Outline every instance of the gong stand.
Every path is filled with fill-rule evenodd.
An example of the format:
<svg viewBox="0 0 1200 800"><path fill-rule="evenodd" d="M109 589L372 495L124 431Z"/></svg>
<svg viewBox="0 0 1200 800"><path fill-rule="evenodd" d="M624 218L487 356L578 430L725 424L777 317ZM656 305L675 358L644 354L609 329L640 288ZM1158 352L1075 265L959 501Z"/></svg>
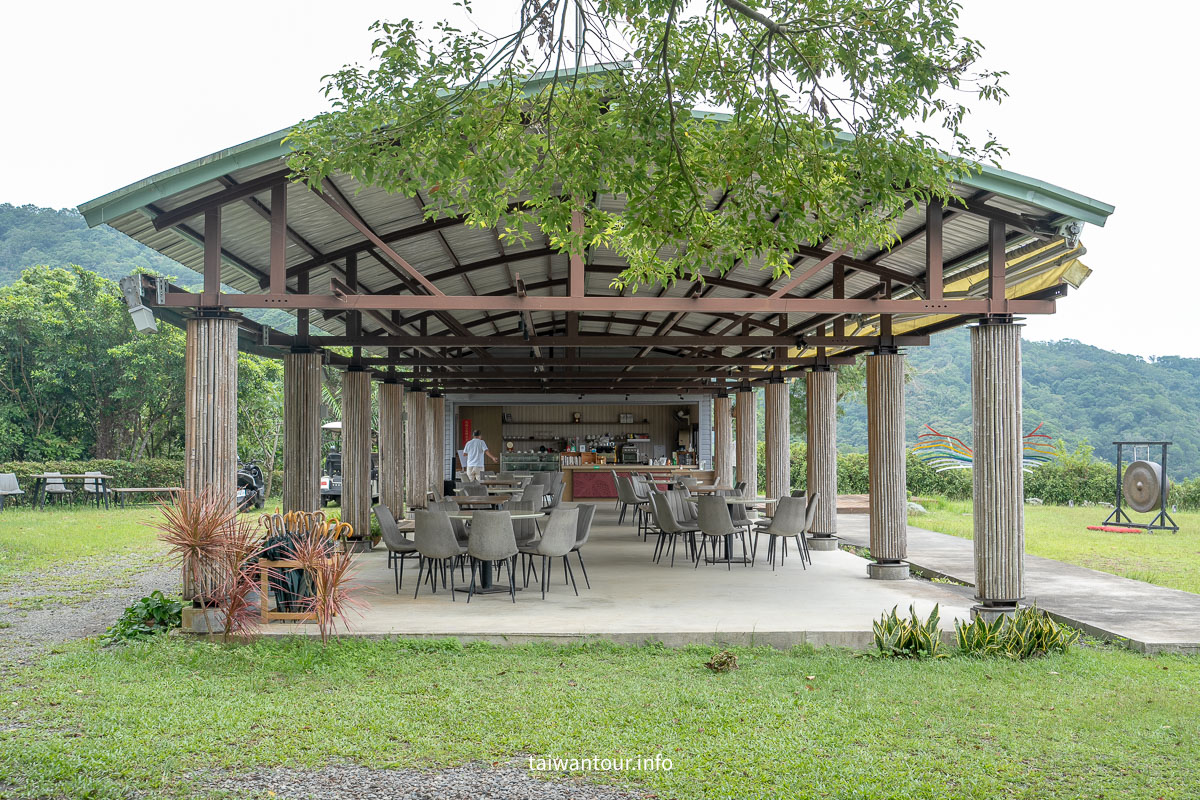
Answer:
<svg viewBox="0 0 1200 800"><path fill-rule="evenodd" d="M1117 524L1148 530L1169 530L1176 533L1179 528L1167 511L1169 484L1167 469L1167 448L1172 442L1126 441L1113 442L1117 446L1116 506L1102 525ZM1161 470L1158 481L1159 500L1157 506L1158 513L1149 524L1133 522L1123 508L1125 497L1123 478L1125 467L1123 456L1124 446L1137 447L1161 447L1161 459L1159 463ZM1137 462L1135 449L1132 465Z"/></svg>

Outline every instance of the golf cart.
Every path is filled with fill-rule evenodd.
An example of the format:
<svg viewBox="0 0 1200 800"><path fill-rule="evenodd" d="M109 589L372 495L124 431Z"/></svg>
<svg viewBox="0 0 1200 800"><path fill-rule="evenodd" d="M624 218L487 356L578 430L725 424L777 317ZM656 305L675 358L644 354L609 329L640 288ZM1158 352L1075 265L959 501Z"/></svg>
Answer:
<svg viewBox="0 0 1200 800"><path fill-rule="evenodd" d="M325 469L320 481L321 505L325 506L332 501L340 504L342 492L342 455L339 441L342 429L342 421L333 421L322 425L322 431L331 433L332 441L325 457ZM371 490L372 502L378 502L378 454L372 451L371 458Z"/></svg>

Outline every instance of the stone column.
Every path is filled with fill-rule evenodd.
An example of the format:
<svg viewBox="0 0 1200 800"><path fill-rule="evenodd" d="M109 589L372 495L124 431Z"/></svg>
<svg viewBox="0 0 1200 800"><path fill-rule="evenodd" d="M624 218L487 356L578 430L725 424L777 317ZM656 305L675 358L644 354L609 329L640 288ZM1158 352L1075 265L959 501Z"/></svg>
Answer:
<svg viewBox="0 0 1200 800"><path fill-rule="evenodd" d="M238 327L236 319L225 316L203 316L187 320L185 360L185 440L184 489L196 495L207 490L215 493L232 512L236 501L237 447L237 361ZM203 571L198 585L192 574L183 575L183 599L187 601L213 587Z"/></svg>
<svg viewBox="0 0 1200 800"><path fill-rule="evenodd" d="M806 480L807 492L818 495L817 507L809 542L810 549L824 551L837 550L837 494L838 490L836 433L837 427L837 373L827 366L812 369L806 373L806 417L807 439Z"/></svg>
<svg viewBox="0 0 1200 800"><path fill-rule="evenodd" d="M749 497L755 496L757 492L757 444L756 401L754 389L748 385L738 389L735 410L736 440L736 481L746 483L745 495Z"/></svg>
<svg viewBox="0 0 1200 800"><path fill-rule="evenodd" d="M428 456L427 477L429 490L433 492L435 497L443 497L444 463L444 396L432 393L428 396L427 405Z"/></svg>
<svg viewBox="0 0 1200 800"><path fill-rule="evenodd" d="M284 355L284 400L283 511L316 511L321 507L320 490L321 464L321 427L322 353L308 350L296 350Z"/></svg>
<svg viewBox="0 0 1200 800"><path fill-rule="evenodd" d="M427 394L415 385L405 395L406 418L405 431L405 460L407 467L405 478L405 489L408 507L423 508L427 507L428 475L428 437L426 417Z"/></svg>
<svg viewBox="0 0 1200 800"><path fill-rule="evenodd" d="M973 612L991 617L1016 608L1024 593L1024 576L1022 380L1020 327L1003 318L1001 322L983 321L972 328L973 490L975 582L980 605Z"/></svg>
<svg viewBox="0 0 1200 800"><path fill-rule="evenodd" d="M714 430L715 448L713 458L714 482L719 485L732 486L734 481L735 465L733 438L732 400L727 393L721 393L714 400Z"/></svg>
<svg viewBox="0 0 1200 800"><path fill-rule="evenodd" d="M765 389L765 496L777 498L789 496L791 490L790 479L790 408L788 386L782 377L772 379ZM768 515L773 514L773 506L767 509Z"/></svg>
<svg viewBox="0 0 1200 800"><path fill-rule="evenodd" d="M904 391L904 358L903 354L885 353L867 357L867 394L870 508L870 553L875 562L868 565L869 577L879 579L904 579L908 577L908 565L905 561L907 541L907 514Z"/></svg>
<svg viewBox="0 0 1200 800"><path fill-rule="evenodd" d="M372 498L370 475L371 471L371 387L370 374L361 367L350 366L343 374L342 403L342 478L341 520L352 525L356 536L367 537L369 533Z"/></svg>
<svg viewBox="0 0 1200 800"><path fill-rule="evenodd" d="M396 378L389 378L379 385L379 493L380 503L388 507L397 518L401 518L404 507L404 474L405 466L404 415L404 387Z"/></svg>

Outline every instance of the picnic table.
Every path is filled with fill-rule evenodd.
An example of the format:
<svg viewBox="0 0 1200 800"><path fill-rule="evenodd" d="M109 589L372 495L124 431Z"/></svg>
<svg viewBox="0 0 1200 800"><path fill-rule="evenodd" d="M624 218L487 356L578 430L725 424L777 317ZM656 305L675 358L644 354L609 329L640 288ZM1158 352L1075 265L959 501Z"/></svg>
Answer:
<svg viewBox="0 0 1200 800"><path fill-rule="evenodd" d="M114 476L101 474L76 474L43 473L30 476L34 479L33 504L43 511L47 494L47 487L51 481L58 481L65 489L67 480L80 481L80 488L86 488L91 487L95 494L95 501L98 507L102 497L107 510L109 493L108 482L112 480Z"/></svg>

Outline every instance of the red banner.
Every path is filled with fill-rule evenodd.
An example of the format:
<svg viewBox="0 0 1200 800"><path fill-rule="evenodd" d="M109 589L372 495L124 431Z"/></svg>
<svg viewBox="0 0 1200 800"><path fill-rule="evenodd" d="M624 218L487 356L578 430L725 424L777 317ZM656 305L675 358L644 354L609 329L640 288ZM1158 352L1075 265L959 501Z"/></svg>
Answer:
<svg viewBox="0 0 1200 800"><path fill-rule="evenodd" d="M466 418L460 419L461 442L460 446L464 446L472 437L472 433L471 420Z"/></svg>

